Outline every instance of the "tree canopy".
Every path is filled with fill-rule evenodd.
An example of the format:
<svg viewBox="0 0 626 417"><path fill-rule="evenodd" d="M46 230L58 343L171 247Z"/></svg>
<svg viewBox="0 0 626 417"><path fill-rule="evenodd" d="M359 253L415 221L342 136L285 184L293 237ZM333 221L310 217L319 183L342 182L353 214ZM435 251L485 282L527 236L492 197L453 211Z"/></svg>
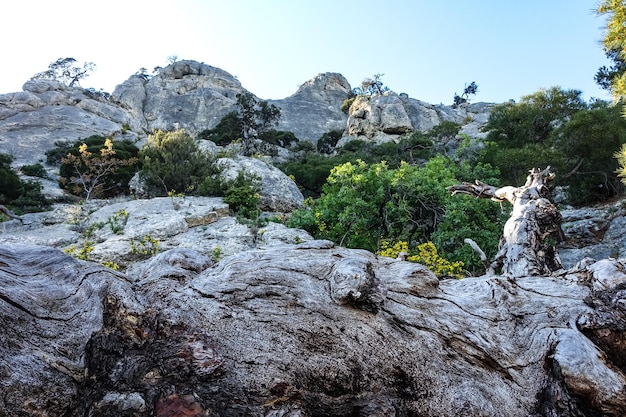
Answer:
<svg viewBox="0 0 626 417"><path fill-rule="evenodd" d="M71 87L79 85L81 80L89 76L96 66L93 62L86 62L81 66L73 65L76 63L76 59L68 57L66 58L60 58L50 64L49 65L47 70L36 74L30 78L33 79L46 79L59 81Z"/></svg>

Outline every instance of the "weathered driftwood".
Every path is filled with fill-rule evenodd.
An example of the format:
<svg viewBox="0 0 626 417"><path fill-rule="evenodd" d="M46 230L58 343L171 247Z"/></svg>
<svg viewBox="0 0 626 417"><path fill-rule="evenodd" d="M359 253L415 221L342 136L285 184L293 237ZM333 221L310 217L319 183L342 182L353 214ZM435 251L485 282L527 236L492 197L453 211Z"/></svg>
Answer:
<svg viewBox="0 0 626 417"><path fill-rule="evenodd" d="M601 278L605 267L592 270L582 263L574 276L505 278L493 276L440 281L422 265L379 257L368 252L339 248L326 241L314 241L296 245L274 246L233 255L216 264L191 249L174 249L133 267L127 277L95 264L78 261L58 251L42 247L0 247L0 415L109 416L403 416L626 416L625 305L626 275L612 281ZM595 283L602 281L604 290L593 291Z"/></svg>
<svg viewBox="0 0 626 417"><path fill-rule="evenodd" d="M497 188L477 180L474 184L464 182L447 188L453 194L466 194L481 198L487 198L500 202L508 202L514 205L509 219L505 224L498 252L488 269L488 274L494 274L497 269L501 268L502 274L513 277L548 275L563 268L556 249L556 244L562 239L561 222L561 215L551 199L547 183L554 178L554 174L550 172L550 166L544 170L536 169L531 170L524 185L520 187L508 186Z"/></svg>

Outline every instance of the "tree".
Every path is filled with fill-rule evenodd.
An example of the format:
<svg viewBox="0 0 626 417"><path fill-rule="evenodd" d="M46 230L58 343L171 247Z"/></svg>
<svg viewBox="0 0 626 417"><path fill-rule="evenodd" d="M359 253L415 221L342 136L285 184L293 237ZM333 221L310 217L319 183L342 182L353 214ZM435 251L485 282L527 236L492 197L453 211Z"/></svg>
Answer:
<svg viewBox="0 0 626 417"><path fill-rule="evenodd" d="M615 102L623 102L626 94L626 6L623 0L603 0L599 5L597 9L598 15L608 15L605 36L602 42L607 56L613 60L615 64L612 68L608 69L602 67L596 76L596 82L605 88L607 84L613 93ZM626 159L624 145L615 155L619 164L617 172L621 178L623 183L626 184Z"/></svg>
<svg viewBox="0 0 626 417"><path fill-rule="evenodd" d="M254 149L254 142L258 139L260 135L274 128L278 123L280 116L280 109L276 106L265 101L260 101L251 93L246 91L237 95L238 115L242 136L242 154L248 156L252 154Z"/></svg>
<svg viewBox="0 0 626 417"><path fill-rule="evenodd" d="M469 95L476 95L478 91L478 86L473 80L470 84L465 86L464 91L460 97L456 92L453 99L453 106L456 107L462 104L469 102Z"/></svg>
<svg viewBox="0 0 626 417"><path fill-rule="evenodd" d="M94 197L99 197L105 195L107 181L110 176L114 175L119 168L123 166L130 166L136 164L138 158L122 159L116 157L116 152L113 148L113 140L107 137L98 155L90 152L86 143L82 143L78 149L78 155L69 153L62 159L62 163L71 168L75 175L69 178L61 177L61 182L68 188L72 190L78 195L80 189L82 194L88 200Z"/></svg>
<svg viewBox="0 0 626 417"><path fill-rule="evenodd" d="M361 160L344 163L333 168L323 188L323 193L316 201L308 200L308 206L293 213L289 225L304 228L317 238L332 240L342 246L378 251L383 241L394 243L404 241L412 251L421 243L436 241L440 244L437 248L442 256L455 261L463 261L472 271L483 266L473 252L456 252L457 244L462 247L462 237L457 239L453 216L448 216L448 209L454 206L454 216L464 213L474 221L475 230L471 237L484 238L481 243L488 247L489 253L495 253L501 228L497 215L497 209L476 200L453 201L445 187L455 184L460 173L462 179L473 173L480 175L479 171L474 171L467 165L457 165L445 156L438 156L428 161L423 167L400 162L396 169L383 162L369 164Z"/></svg>
<svg viewBox="0 0 626 417"><path fill-rule="evenodd" d="M556 243L562 240L561 215L556 207L550 199L550 190L546 184L555 177L548 166L545 170L531 169L524 186L518 187L508 186L497 188L478 180L473 184L467 181L447 188L453 195L461 193L502 202L506 201L513 204L513 210L509 219L505 224L499 250L489 268L488 273L494 274L497 268L502 268L502 274L513 277L548 275L562 268L561 262L556 249Z"/></svg>
<svg viewBox="0 0 626 417"><path fill-rule="evenodd" d="M59 81L71 87L80 84L80 80L86 78L95 69L96 65L92 62L86 62L81 66L75 66L76 59L67 57L69 58L60 58L49 65L48 70L38 73L31 77L32 80L43 79L54 80Z"/></svg>
<svg viewBox="0 0 626 417"><path fill-rule="evenodd" d="M603 16L607 16L607 22L605 30L605 36L602 42L605 52L609 58L614 58L615 66L611 69L604 71L600 69L601 76L600 81L610 82L610 88L614 94L615 101L620 101L622 97L626 96L626 72L623 71L623 63L626 59L626 5L623 0L603 0L598 6L596 10L597 14ZM598 81L598 75L595 80Z"/></svg>
<svg viewBox="0 0 626 417"><path fill-rule="evenodd" d="M370 96L376 94L382 94L385 92L390 91L389 87L383 85L381 78L385 75L381 73L376 73L371 78L367 77L361 82L361 86L353 89L353 93L357 95L366 95Z"/></svg>
<svg viewBox="0 0 626 417"><path fill-rule="evenodd" d="M523 97L519 103L506 103L496 106L490 113L488 121L484 128L487 133L485 150L480 160L485 163L489 163L499 168L504 182L513 183L523 182L526 175L528 166L551 166L559 172L569 172L573 167L570 161L571 156L562 148L566 142L559 130L573 119L574 115L590 108L582 98L580 90L563 90L558 87L551 87Z"/></svg>

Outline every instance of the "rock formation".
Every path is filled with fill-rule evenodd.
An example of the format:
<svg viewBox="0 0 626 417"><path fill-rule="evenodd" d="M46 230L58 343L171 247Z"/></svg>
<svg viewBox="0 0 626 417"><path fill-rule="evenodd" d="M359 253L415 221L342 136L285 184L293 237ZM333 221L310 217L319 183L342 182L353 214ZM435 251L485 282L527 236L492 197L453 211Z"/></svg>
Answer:
<svg viewBox="0 0 626 417"><path fill-rule="evenodd" d="M347 80L341 74L333 73L317 74L319 75L301 85L292 96L279 100L271 100L270 103L278 106L281 110L281 117L277 130L291 131L300 139L315 143L323 134L333 130L344 131L346 127L347 115L340 110L342 104L351 91L351 87Z"/></svg>
<svg viewBox="0 0 626 417"><path fill-rule="evenodd" d="M384 93L357 97L350 108L345 134L339 144L344 144L348 141L355 139L379 143L393 141L397 141L401 136L414 131L427 132L444 121L451 121L462 126L460 133L466 134L473 138L481 138L486 135L479 130L487 121L492 104L478 103L455 107L440 105L432 105L409 97L405 94L397 94L391 90Z"/></svg>
<svg viewBox="0 0 626 417"><path fill-rule="evenodd" d="M236 95L246 90L234 76L223 70L203 63L185 60L176 62L159 70L158 74L152 77L133 75L116 87L110 98L106 99L104 95L77 87L68 87L57 81L45 80L27 81L21 92L0 95L0 147L15 157L14 166L32 164L45 159L45 151L51 149L57 141L74 141L93 135L117 134L118 138L136 140L141 144L153 129L169 130L181 127L193 135L216 126L226 114L236 109ZM354 139L382 141L397 140L400 135L413 130L426 131L444 121L453 121L463 126L461 131L475 138L483 135L478 129L486 122L491 105L480 103L453 108L449 106L428 104L401 94L390 93L359 100L349 117L339 109L351 90L350 84L340 73L323 73L302 84L292 96L269 102L282 109L278 129L292 132L300 139L316 143L320 136L332 130L344 131L345 138L341 143Z"/></svg>

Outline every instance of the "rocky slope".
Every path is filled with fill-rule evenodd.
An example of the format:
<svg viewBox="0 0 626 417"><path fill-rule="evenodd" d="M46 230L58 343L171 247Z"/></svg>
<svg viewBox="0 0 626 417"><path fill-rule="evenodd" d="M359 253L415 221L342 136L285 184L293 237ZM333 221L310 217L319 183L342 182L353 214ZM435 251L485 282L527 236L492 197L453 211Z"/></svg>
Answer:
<svg viewBox="0 0 626 417"><path fill-rule="evenodd" d="M365 251L345 249L272 221L262 228L238 222L220 198L176 197L145 200L90 201L80 205L56 204L51 212L31 214L0 224L0 339L8 342L0 345L0 415L127 416L422 416L626 416L626 364L624 360L626 275L623 261L605 258L625 258L624 203L563 213L567 247L562 248L565 269L546 277L510 277L490 276L440 281L422 265L380 257ZM150 80L134 75L116 89L112 100L48 81L26 82L24 92L0 95L0 146L16 155L16 165L35 162L58 140L113 133L141 140L150 129L183 127L193 132L211 126L234 107L234 96L244 88L229 73L191 60L170 65ZM429 129L444 120L464 121L464 132L477 136L491 105L482 103L456 108L429 105L395 92L356 101L347 116L338 109L350 86L340 74L326 73L304 84L293 96L275 102L286 116L279 127L312 141L334 126L344 126L344 137L380 141L391 140L412 129ZM262 201L268 211L289 212L303 199L290 180L256 158L224 158L221 163L233 174L242 167L263 177ZM59 249L90 260L79 261Z"/></svg>
<svg viewBox="0 0 626 417"><path fill-rule="evenodd" d="M118 85L108 100L101 95L76 87L68 87L58 82L46 80L28 81L21 92L0 95L0 150L13 154L16 167L44 160L45 151L52 148L56 141L74 141L93 135L117 134L117 137L142 141L152 129L169 130L182 127L193 135L203 130L215 127L224 115L236 109L236 95L246 90L236 78L221 69L193 61L180 61L160 70L159 74L149 78L135 75ZM413 130L427 131L446 119L465 125L463 132L475 137L482 135L477 129L487 120L490 105L480 104L456 108L441 105L435 106L391 92L356 103L347 115L339 109L351 90L351 86L340 73L319 74L303 84L291 97L270 102L280 107L282 116L277 129L293 132L301 140L316 142L321 135L332 130L342 131L346 137L380 141L395 140L403 133Z"/></svg>

